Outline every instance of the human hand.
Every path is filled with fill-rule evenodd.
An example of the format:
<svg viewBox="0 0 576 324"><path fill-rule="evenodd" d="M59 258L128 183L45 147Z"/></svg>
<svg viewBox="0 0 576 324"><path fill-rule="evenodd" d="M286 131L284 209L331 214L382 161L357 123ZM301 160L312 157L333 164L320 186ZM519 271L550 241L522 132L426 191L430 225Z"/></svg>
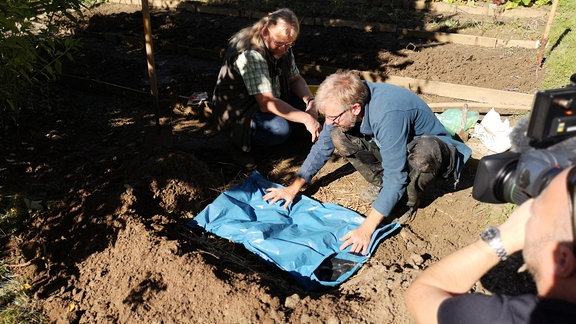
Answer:
<svg viewBox="0 0 576 324"><path fill-rule="evenodd" d="M352 246L349 252L353 253L365 255L367 254L369 245L373 231L360 226L360 227L350 231L339 240L345 242L340 246L340 250L345 250L348 246Z"/></svg>
<svg viewBox="0 0 576 324"><path fill-rule="evenodd" d="M306 112L311 115L314 119L318 120L318 111L315 105L315 101L316 100L312 99L306 108Z"/></svg>
<svg viewBox="0 0 576 324"><path fill-rule="evenodd" d="M310 118L304 123L304 124L306 128L310 133L312 136L312 140L311 138L312 143L316 142L322 129L322 125L316 120L318 119Z"/></svg>
<svg viewBox="0 0 576 324"><path fill-rule="evenodd" d="M510 254L522 250L524 246L526 222L531 217L531 207L534 200L533 199L529 199L517 207L503 224L499 226L502 240L507 252Z"/></svg>
<svg viewBox="0 0 576 324"><path fill-rule="evenodd" d="M285 202L283 206L284 209L287 209L294 199L297 193L297 191L292 190L289 186L284 188L268 188L264 191L269 192L263 196L263 199L271 205L275 204L278 200L284 200Z"/></svg>

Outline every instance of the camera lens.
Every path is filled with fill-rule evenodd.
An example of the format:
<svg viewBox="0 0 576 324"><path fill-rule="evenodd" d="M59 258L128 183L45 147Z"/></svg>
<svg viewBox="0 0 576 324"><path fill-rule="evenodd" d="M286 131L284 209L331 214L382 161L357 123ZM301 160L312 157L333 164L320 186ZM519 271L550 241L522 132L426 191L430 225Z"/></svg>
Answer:
<svg viewBox="0 0 576 324"><path fill-rule="evenodd" d="M554 177L563 170L566 163L564 156L545 150L536 150L522 155L517 164L515 172L510 172L502 181L502 199L507 202L513 203L518 205L529 199L538 195L550 182Z"/></svg>

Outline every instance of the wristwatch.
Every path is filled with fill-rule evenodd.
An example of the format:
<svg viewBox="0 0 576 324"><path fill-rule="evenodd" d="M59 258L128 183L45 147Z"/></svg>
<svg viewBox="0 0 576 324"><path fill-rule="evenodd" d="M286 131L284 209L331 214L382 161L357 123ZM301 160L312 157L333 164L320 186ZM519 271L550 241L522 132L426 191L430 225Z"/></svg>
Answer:
<svg viewBox="0 0 576 324"><path fill-rule="evenodd" d="M489 227L482 231L481 237L483 241L487 242L490 246L495 252L500 260L500 261L504 261L508 258L507 254L500 237L500 230L495 227Z"/></svg>
<svg viewBox="0 0 576 324"><path fill-rule="evenodd" d="M308 110L310 105L311 101L315 99L315 98L316 97L312 96L305 102L306 106L306 110Z"/></svg>

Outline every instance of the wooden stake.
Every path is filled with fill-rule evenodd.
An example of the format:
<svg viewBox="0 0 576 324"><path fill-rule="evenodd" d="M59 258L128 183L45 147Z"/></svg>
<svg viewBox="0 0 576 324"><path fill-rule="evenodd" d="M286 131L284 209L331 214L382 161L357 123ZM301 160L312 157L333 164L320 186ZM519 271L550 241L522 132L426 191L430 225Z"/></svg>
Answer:
<svg viewBox="0 0 576 324"><path fill-rule="evenodd" d="M146 51L148 72L150 81L151 92L154 102L154 108L156 121L156 125L159 126L160 125L159 114L158 91L157 86L157 77L155 67L153 48L152 34L151 30L150 13L149 9L148 0L142 0L142 10L144 27L145 35Z"/></svg>
<svg viewBox="0 0 576 324"><path fill-rule="evenodd" d="M547 24L539 45L539 50L538 61L537 63L539 68L543 67L542 66L543 61L544 57L544 52L548 42L548 39L554 19L555 14L559 1L560 0L553 0L552 6L550 12L550 16L549 16Z"/></svg>

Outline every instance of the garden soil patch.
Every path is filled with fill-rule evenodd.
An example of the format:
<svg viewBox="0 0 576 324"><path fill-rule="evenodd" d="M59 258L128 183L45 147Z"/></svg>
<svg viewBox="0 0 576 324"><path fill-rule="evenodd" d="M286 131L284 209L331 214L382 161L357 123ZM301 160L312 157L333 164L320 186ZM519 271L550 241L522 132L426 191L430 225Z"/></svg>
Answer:
<svg viewBox="0 0 576 324"><path fill-rule="evenodd" d="M474 151L455 190L450 181L433 183L415 220L381 243L367 263L351 279L336 288L310 292L303 290L289 276L233 243L185 225L223 191L247 178L251 174L237 163L226 139L214 130L203 112L185 106L189 94L203 90L210 93L215 83L222 51L231 34L254 21L243 18L192 13L188 11L151 11L159 94L158 106L147 94L150 88L143 41L142 15L138 7L106 4L87 14L83 26L74 30L84 49L64 69L66 77L52 92L43 112L25 119L20 131L2 137L1 186L21 194L34 216L24 231L13 237L2 236L3 256L22 263L13 269L29 281L31 294L52 322L67 323L227 323L231 322L298 323L411 323L402 294L419 272L449 253L477 239L484 226L501 223L512 208L510 204L491 205L475 201L471 195L478 160L490 152L475 138L467 141ZM392 75L527 93L536 91L545 72L537 67L537 50L521 48L488 48L450 44L431 45L429 41L343 27L303 26L294 51L298 63L371 71ZM344 159L334 157L305 189L304 194L324 202L334 202L363 214L371 207L358 197L367 184ZM276 183L289 184L311 145L307 132L297 128L289 142L278 149L254 153L258 171ZM522 261L512 257L476 285L474 290L518 293L534 290L526 273L517 271ZM310 84L318 84L322 77L306 75ZM430 96L423 96L427 101L439 100Z"/></svg>

